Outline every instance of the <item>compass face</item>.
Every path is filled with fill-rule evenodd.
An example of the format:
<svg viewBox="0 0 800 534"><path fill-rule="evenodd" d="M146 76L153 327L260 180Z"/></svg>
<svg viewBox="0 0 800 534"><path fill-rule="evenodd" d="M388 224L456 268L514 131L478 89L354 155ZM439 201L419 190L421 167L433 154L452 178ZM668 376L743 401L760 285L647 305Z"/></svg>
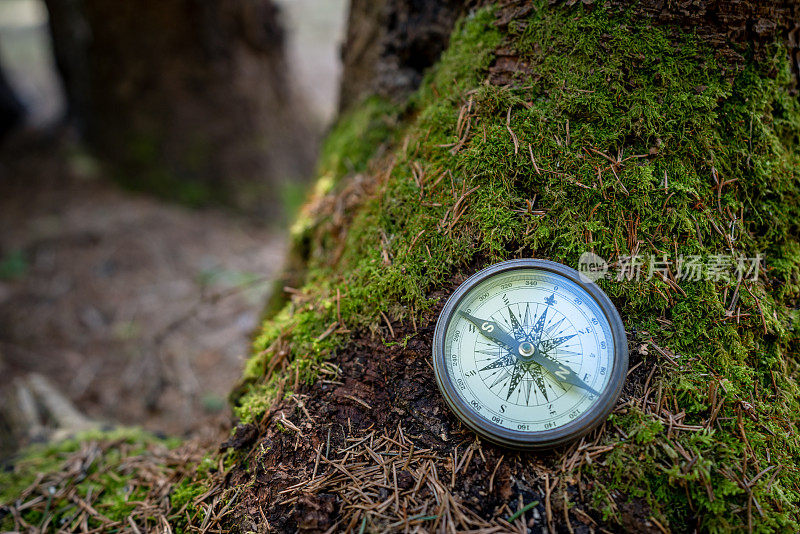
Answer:
<svg viewBox="0 0 800 534"><path fill-rule="evenodd" d="M610 412L620 393L627 370L627 343L619 314L604 292L569 267L545 260L513 260L497 264L476 274L459 287L447 303L437 323L433 346L434 364L438 384L451 408L472 429L494 442L518 448L546 448L573 440L600 424Z"/></svg>

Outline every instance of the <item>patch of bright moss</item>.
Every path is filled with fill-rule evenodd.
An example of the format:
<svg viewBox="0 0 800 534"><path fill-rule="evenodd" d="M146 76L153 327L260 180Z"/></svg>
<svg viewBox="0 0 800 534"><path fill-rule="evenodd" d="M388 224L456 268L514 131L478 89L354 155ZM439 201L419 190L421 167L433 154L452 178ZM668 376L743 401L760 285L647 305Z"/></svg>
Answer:
<svg viewBox="0 0 800 534"><path fill-rule="evenodd" d="M170 523L177 532L185 532L187 527L194 522L191 518L196 518L198 513L203 512L202 508L195 502L197 498L209 491L210 487L207 482L211 478L211 474L216 468L216 462L212 457L208 456L201 460L192 474L179 479L172 487L170 494L170 508L172 512Z"/></svg>
<svg viewBox="0 0 800 534"><path fill-rule="evenodd" d="M374 155L377 147L388 140L396 123L394 106L376 96L367 99L354 109L343 119L337 122L323 144L318 166L318 174L322 176L329 173L337 177L350 173L362 172L367 169L367 164Z"/></svg>
<svg viewBox="0 0 800 534"><path fill-rule="evenodd" d="M50 479L54 480L53 495L57 495L61 483L71 484L77 496L93 502L93 508L112 521L125 521L134 509L134 502L143 500L147 492L142 488L132 489L129 484L133 476L131 472L121 472L118 468L128 459L143 454L152 446L176 447L179 442L173 439L160 439L135 428L123 428L107 432L92 431L79 434L72 438L51 444L30 446L10 461L0 474L0 505L12 504L20 498L20 494L42 476L45 483ZM62 498L54 497L48 503L46 517L40 510L28 509L21 511L22 519L33 526L41 525L47 519L51 528L63 527L74 522L81 512L76 503ZM94 443L100 446L101 453L75 478L63 480L59 477L69 456ZM12 517L5 517L0 525L3 530L10 530L13 526ZM90 527L102 526L90 516L87 520Z"/></svg>
<svg viewBox="0 0 800 534"><path fill-rule="evenodd" d="M531 16L500 35L490 9L480 10L457 25L447 51L403 109L364 108L364 116L347 117L331 135L320 172L326 199L347 193L359 173L371 173L373 189L363 194L342 224L334 210L309 212L296 233L305 261L305 282L298 295L264 326L245 374L249 390L238 400L237 413L246 420L257 419L296 376L309 381L322 361L347 341L346 333L325 333L339 319L348 328L377 328L381 311L401 321L430 307L429 293L447 286L454 275L512 257L544 257L575 266L581 254L590 250L616 263L631 255L712 260L723 254L765 259L757 282L725 278L678 281L679 289L644 269L641 278L601 281L620 309L628 330L676 353L676 365L667 376L656 377L666 408L683 413L691 431L668 429L653 413L629 410L603 438L615 447L599 462L583 468L592 481L598 509L615 515L612 495L644 499L658 520L676 530L699 528L705 531L745 530L756 513L755 531L797 531L800 500L800 412L798 378L800 263L800 163L795 152L800 138L800 107L791 92L792 76L785 49L776 44L769 63L746 62L734 76L722 75L713 50L695 36L599 9L552 7L541 1ZM531 68L515 89L483 84L493 51L504 38ZM377 112L397 118L397 124L349 151L354 137ZM712 384L723 404L710 424Z"/></svg>

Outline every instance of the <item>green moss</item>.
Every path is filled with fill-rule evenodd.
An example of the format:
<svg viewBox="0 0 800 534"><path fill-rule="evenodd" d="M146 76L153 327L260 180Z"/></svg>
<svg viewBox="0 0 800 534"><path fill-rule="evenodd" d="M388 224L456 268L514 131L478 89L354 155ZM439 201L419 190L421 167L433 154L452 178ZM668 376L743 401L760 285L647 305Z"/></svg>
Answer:
<svg viewBox="0 0 800 534"><path fill-rule="evenodd" d="M191 524L196 524L197 514L204 513L204 509L195 503L198 497L208 492L210 488L207 483L210 478L212 471L216 469L215 461L210 457L206 457L199 464L192 475L186 476L180 479L172 486L170 494L170 507L172 514L169 519L171 525L178 532L185 532L187 527Z"/></svg>
<svg viewBox="0 0 800 534"><path fill-rule="evenodd" d="M341 119L334 128L324 146L319 167L320 178L311 199L292 228L294 254L303 256L305 289L312 288L313 298L301 304L292 303L268 320L254 345L255 355L247 364L244 376L245 384L234 397L236 414L245 421L255 420L266 411L280 390L278 383L297 374L303 381L314 380L320 362L345 342L344 327L366 325L375 319L375 310L402 316L405 310L397 304L413 299L419 309L429 306L420 283L426 270L432 267L440 269L438 279L444 278L451 265L424 264L413 279L405 270L405 264L399 268L384 265L381 248L382 222L378 219L383 201L396 193L389 188L378 198L363 197L367 204L359 209L349 227L351 231L344 244L324 232L333 215L321 217L317 210L322 199L339 194L349 183L342 178L366 172L378 172L371 164L383 165L381 172L389 176L388 188L400 187L398 201L407 193L407 175L399 185L394 178L399 174L382 156L381 149L399 141L406 131L397 126L400 113L415 114L420 106L412 103L402 110L378 98L371 98ZM462 84L464 88L478 83L480 68L488 66L492 50L499 42L499 33L483 31L492 19L491 11L483 10L457 33L443 63L450 70L437 70L440 82L445 85ZM271 373L264 383L257 384L281 350L288 350L287 345L292 346L288 367L282 375ZM339 317L347 317L347 321L328 336L323 335ZM341 249L337 262L331 262L332 248ZM436 98L430 93L414 97L419 100ZM475 69L475 56L481 57L481 64ZM349 284L342 281L355 273ZM405 162L402 169L409 171Z"/></svg>
<svg viewBox="0 0 800 534"><path fill-rule="evenodd" d="M80 510L74 500L65 498L63 490L68 487L80 498L92 503L93 508L112 521L125 521L135 507L134 502L143 500L148 490L139 486L133 487L129 484L135 473L121 468L127 460L146 453L153 446L177 447L178 440L162 440L135 428L123 428L109 432L93 431L79 434L73 438L52 444L29 446L17 457L12 459L9 466L0 473L0 504L4 505L16 502L24 490L41 478L43 484L52 483L52 496L48 501L45 513L35 508L29 508L21 512L22 519L33 526L42 525L47 519L51 527L70 524L78 517ZM90 461L71 477L62 477L61 473L71 468L65 464L72 455L95 446L100 454L84 456ZM4 529L11 529L13 525L12 517L6 517L0 525ZM88 523L90 527L102 526L90 516Z"/></svg>
<svg viewBox="0 0 800 534"><path fill-rule="evenodd" d="M0 258L0 280L17 280L25 277L29 268L29 264L22 250L15 250L6 254L4 257Z"/></svg>
<svg viewBox="0 0 800 534"><path fill-rule="evenodd" d="M388 140L396 121L394 116L395 110L391 104L377 97L372 97L367 99L353 109L346 117L339 120L323 143L318 168L318 175L332 174L336 177L340 177L348 173L363 172L378 146Z"/></svg>
<svg viewBox="0 0 800 534"><path fill-rule="evenodd" d="M347 342L347 333L325 333L340 318L346 329L377 327L381 311L401 320L429 309L431 291L447 287L453 275L511 257L544 257L575 266L581 254L590 250L616 263L628 255L714 260L724 255L765 258L758 281L728 279L679 280L679 289L644 270L642 278L601 281L620 309L628 330L679 355L667 375L655 378L668 410L685 413L684 423L702 430L672 430L651 411L628 410L603 437L614 449L601 461L583 469L591 476L598 510L616 514L611 495L645 499L658 519L675 529L746 530L749 514L758 514L755 531L797 530L800 499L798 373L800 265L800 163L795 152L800 136L800 109L792 91L791 69L784 49L776 45L769 62L746 62L734 76L723 74L713 50L694 35L648 24L626 14L611 14L600 8L552 8L542 3L524 23L512 24L505 36L497 30L491 10L481 10L459 24L441 61L426 77L419 91L399 110L368 105L361 116L350 116L330 135L320 172L322 187L295 234L303 252L305 275L301 293L265 324L247 368L247 392L240 398L236 413L248 420L261 416L278 393L290 389L294 376L311 381L324 359ZM483 84L495 49L504 38L531 70L514 89ZM345 223L333 210L319 209L336 203L364 172L372 175L371 185L349 209ZM398 122L368 139L357 134L383 113ZM722 407L712 423L709 387L713 384Z"/></svg>
<svg viewBox="0 0 800 534"><path fill-rule="evenodd" d="M197 499L208 492L218 468L217 459L209 455L199 460L182 454L179 466L164 463L165 448L173 449L181 445L178 439L160 439L138 429L124 428L108 432L92 431L58 443L27 447L0 475L0 505L19 503L24 491L38 481L38 485L33 494L23 497L34 506L28 506L20 513L22 520L35 527L47 524L49 529L74 529L84 514L76 498L90 505L104 520L90 514L86 519L88 527L115 532L116 526L105 519L125 525L132 519L143 529L157 521L152 515L155 509L167 504L162 510L175 532L185 532L188 524L200 524L206 510L196 503ZM167 485L169 501L162 501L162 495L152 486L156 481ZM42 487L51 488L44 507L35 498ZM7 515L0 523L0 529L10 530L14 527L13 518Z"/></svg>

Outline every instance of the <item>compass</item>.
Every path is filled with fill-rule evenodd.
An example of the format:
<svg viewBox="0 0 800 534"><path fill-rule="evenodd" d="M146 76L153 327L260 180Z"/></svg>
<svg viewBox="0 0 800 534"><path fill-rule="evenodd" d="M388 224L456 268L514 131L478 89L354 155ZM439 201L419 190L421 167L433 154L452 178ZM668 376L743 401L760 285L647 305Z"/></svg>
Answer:
<svg viewBox="0 0 800 534"><path fill-rule="evenodd" d="M570 267L546 260L522 259L498 263L470 276L448 299L436 325L433 344L434 369L438 385L451 410L471 429L492 442L519 449L550 448L577 439L602 423L611 411L621 392L628 366L627 342L622 321L614 305L600 288Z"/></svg>

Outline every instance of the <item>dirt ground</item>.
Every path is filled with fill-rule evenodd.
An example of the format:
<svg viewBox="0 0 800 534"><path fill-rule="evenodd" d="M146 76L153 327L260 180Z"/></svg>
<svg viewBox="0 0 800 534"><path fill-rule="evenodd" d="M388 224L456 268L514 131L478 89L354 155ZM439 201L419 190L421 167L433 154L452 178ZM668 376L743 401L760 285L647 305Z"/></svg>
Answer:
<svg viewBox="0 0 800 534"><path fill-rule="evenodd" d="M602 442L606 424L578 441L554 450L530 454L502 448L480 440L455 418L440 395L430 395L437 389L430 361L430 347L436 320L445 299L463 279L457 279L449 289L432 295L440 301L417 325L395 322L376 336L355 331L352 342L321 368L322 377L311 385L302 385L276 404L257 424L239 425L234 436L223 445L247 455L239 464L253 467L232 469L230 481L248 488L239 497L240 522L254 517L278 531L327 532L353 531L506 532L548 531L562 533L612 532L620 527L606 524L590 501L593 480L584 480L574 468L581 463L599 460L612 448ZM661 533L644 501L620 499L616 504L625 532ZM631 371L615 413L624 414L631 406L641 403L646 375L640 354L631 352Z"/></svg>
<svg viewBox="0 0 800 534"><path fill-rule="evenodd" d="M272 279L282 264L285 248L282 230L265 228L217 210L194 211L121 190L107 181L97 163L63 138L38 138L7 142L0 153L0 377L0 397L6 407L25 377L35 372L44 376L85 415L100 422L136 425L171 435L202 435L230 428L226 396L240 375L244 358ZM6 450L20 444L8 426L0 429Z"/></svg>

